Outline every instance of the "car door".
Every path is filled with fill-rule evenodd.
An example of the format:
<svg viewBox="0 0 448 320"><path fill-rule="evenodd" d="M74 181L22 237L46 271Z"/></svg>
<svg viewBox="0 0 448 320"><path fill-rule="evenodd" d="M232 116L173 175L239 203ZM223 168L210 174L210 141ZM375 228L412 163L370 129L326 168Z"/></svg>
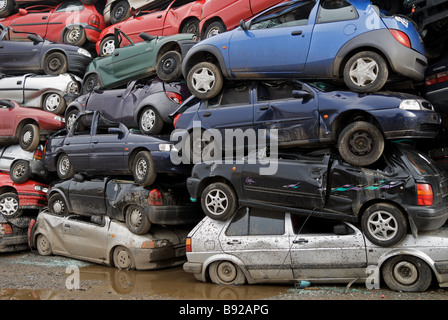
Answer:
<svg viewBox="0 0 448 320"><path fill-rule="evenodd" d="M65 1L61 4L53 11L48 16L48 24L47 31L45 37L51 41L60 42L62 38L63 31L66 26L73 25L84 25L87 20L83 13L84 7L81 1L75 0L71 0L69 1ZM91 26L85 25L86 29Z"/></svg>
<svg viewBox="0 0 448 320"><path fill-rule="evenodd" d="M77 118L77 119L73 126L67 135L64 139L63 146L63 151L69 158L71 163L74 167L77 172L89 169L89 154L91 138L92 122L92 114L84 114Z"/></svg>
<svg viewBox="0 0 448 320"><path fill-rule="evenodd" d="M9 29L4 31L3 37L0 41L0 57L1 61L0 68L0 72L11 73L23 73L24 70L31 71L35 71L40 70L40 54L42 50L43 42L34 42L24 38L22 41L17 41L9 40L9 35L14 33Z"/></svg>
<svg viewBox="0 0 448 320"><path fill-rule="evenodd" d="M276 7L271 10L261 14L250 22L250 27L247 31L239 28L234 31L231 39L228 45L228 69L237 77L253 77L253 74L265 74L271 76L293 76L298 75L304 70L307 60L309 47L311 39L313 27L313 20L308 18L314 6L314 2L308 1L304 1L288 6Z"/></svg>
<svg viewBox="0 0 448 320"><path fill-rule="evenodd" d="M10 27L16 31L24 32L35 33L39 35L44 38L46 37L48 24L51 13L51 7L46 8L42 7L40 8L35 8L28 10L25 14L21 15L15 19L11 22ZM15 33L11 39L17 40L25 38L27 34Z"/></svg>
<svg viewBox="0 0 448 320"><path fill-rule="evenodd" d="M15 134L17 119L17 113L15 112L15 108L10 105L1 105L0 103L0 137L7 137L8 139L13 137Z"/></svg>
<svg viewBox="0 0 448 320"><path fill-rule="evenodd" d="M219 241L223 251L234 256L244 264L251 276L257 279L276 279L283 280L292 279L292 271L290 267L289 237L285 229L284 212L274 212L253 208L241 208L235 215L231 222L219 235Z"/></svg>
<svg viewBox="0 0 448 320"><path fill-rule="evenodd" d="M277 135L279 145L297 146L298 145L311 144L318 141L319 137L319 123L318 105L317 100L309 89L298 82L272 82L268 83L259 83L257 91L257 100L254 105L254 126L257 130L264 129L269 133L271 132Z"/></svg>
<svg viewBox="0 0 448 320"><path fill-rule="evenodd" d="M326 218L306 217L292 214L290 217L294 232L294 236L290 238L291 258L291 264L295 280L304 279L312 281L314 279L347 279L348 282L357 278L366 278L366 273L367 261L364 237L361 231L351 225L340 222L336 220Z"/></svg>
<svg viewBox="0 0 448 320"><path fill-rule="evenodd" d="M24 90L26 75L22 76L17 76L10 77L6 76L2 76L0 80L0 93L2 98L13 100L20 104L23 104L25 99L24 100L25 94Z"/></svg>
<svg viewBox="0 0 448 320"><path fill-rule="evenodd" d="M82 215L102 215L106 214L105 191L107 178L86 180L84 179L78 181L76 177L71 180L68 192L68 198L71 208L71 212Z"/></svg>

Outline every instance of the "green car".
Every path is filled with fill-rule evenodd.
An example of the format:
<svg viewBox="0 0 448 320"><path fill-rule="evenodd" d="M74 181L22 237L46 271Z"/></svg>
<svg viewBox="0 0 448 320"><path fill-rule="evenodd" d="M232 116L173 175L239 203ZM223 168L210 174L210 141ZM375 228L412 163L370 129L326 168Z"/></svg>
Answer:
<svg viewBox="0 0 448 320"><path fill-rule="evenodd" d="M146 77L155 74L162 80L167 82L175 80L182 77L181 66L183 57L192 46L198 42L197 36L193 34L178 34L170 36L159 37L153 36L143 32L138 35L145 41L134 43L120 29L115 29L115 50L111 55L95 58L88 66L85 73L83 81L83 94L92 91L95 86L100 86L106 89L117 87L125 84L132 80ZM131 44L121 48L120 45L123 35Z"/></svg>

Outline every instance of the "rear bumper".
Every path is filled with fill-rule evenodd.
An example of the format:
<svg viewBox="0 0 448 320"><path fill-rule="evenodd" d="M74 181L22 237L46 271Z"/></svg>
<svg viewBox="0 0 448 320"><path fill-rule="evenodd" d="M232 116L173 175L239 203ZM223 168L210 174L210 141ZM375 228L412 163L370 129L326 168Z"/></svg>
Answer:
<svg viewBox="0 0 448 320"><path fill-rule="evenodd" d="M134 259L136 270L152 270L176 266L183 264L186 260L185 253L185 246L179 246L177 247L169 247L150 249L135 249L137 248L130 249Z"/></svg>
<svg viewBox="0 0 448 320"><path fill-rule="evenodd" d="M147 215L151 223L157 224L170 225L174 225L191 224L199 222L205 216L199 206L175 205L164 205L162 206L149 206L147 210Z"/></svg>
<svg viewBox="0 0 448 320"><path fill-rule="evenodd" d="M435 230L444 225L448 218L448 205L445 204L441 205L436 205L427 207L423 206L406 206L405 209L408 214L410 219L414 222L416 226L419 231L426 231Z"/></svg>
<svg viewBox="0 0 448 320"><path fill-rule="evenodd" d="M27 236L25 233L25 235L21 235L11 236L0 237L0 252L9 252L20 251L29 250Z"/></svg>

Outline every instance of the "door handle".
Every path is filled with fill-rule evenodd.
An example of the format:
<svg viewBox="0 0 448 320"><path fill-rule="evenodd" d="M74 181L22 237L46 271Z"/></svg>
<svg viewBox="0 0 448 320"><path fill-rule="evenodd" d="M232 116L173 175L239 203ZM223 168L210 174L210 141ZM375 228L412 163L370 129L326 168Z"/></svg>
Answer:
<svg viewBox="0 0 448 320"><path fill-rule="evenodd" d="M228 245L241 244L241 241L239 240L231 240L233 241L228 241L227 243Z"/></svg>
<svg viewBox="0 0 448 320"><path fill-rule="evenodd" d="M44 16L43 15L42 20L44 20L48 19L48 16Z"/></svg>
<svg viewBox="0 0 448 320"><path fill-rule="evenodd" d="M265 106L261 106L259 110L268 110L269 109L269 105L263 105Z"/></svg>
<svg viewBox="0 0 448 320"><path fill-rule="evenodd" d="M296 30L298 31L293 31L292 30L291 35L295 36L302 35L303 31L301 30Z"/></svg>
<svg viewBox="0 0 448 320"><path fill-rule="evenodd" d="M117 52L113 54L115 55L113 56L119 56L119 52Z"/></svg>
<svg viewBox="0 0 448 320"><path fill-rule="evenodd" d="M65 224L64 227L66 228L70 228L70 225L69 224Z"/></svg>
<svg viewBox="0 0 448 320"><path fill-rule="evenodd" d="M98 144L100 142L97 140L92 140L93 145L94 144Z"/></svg>
<svg viewBox="0 0 448 320"><path fill-rule="evenodd" d="M203 114L204 117L208 117L212 115L212 113L211 112L207 112Z"/></svg>
<svg viewBox="0 0 448 320"><path fill-rule="evenodd" d="M160 16L157 16L157 20L158 19L162 18L162 15L158 15Z"/></svg>
<svg viewBox="0 0 448 320"><path fill-rule="evenodd" d="M293 241L294 244L302 243L306 243L310 242L308 240L303 238L299 238L299 239Z"/></svg>

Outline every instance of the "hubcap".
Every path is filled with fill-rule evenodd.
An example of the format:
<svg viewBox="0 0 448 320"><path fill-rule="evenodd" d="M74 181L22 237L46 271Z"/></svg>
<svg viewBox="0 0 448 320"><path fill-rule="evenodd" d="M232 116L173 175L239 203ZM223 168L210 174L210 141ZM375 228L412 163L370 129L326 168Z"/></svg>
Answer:
<svg viewBox="0 0 448 320"><path fill-rule="evenodd" d="M26 170L25 169L25 165L23 163L19 163L19 164L15 166L15 170L13 171L13 175L15 178L19 178L23 176Z"/></svg>
<svg viewBox="0 0 448 320"><path fill-rule="evenodd" d="M218 269L218 274L222 281L228 283L233 281L236 277L237 272L236 272L235 268L231 263L227 262L223 262L219 264Z"/></svg>
<svg viewBox="0 0 448 320"><path fill-rule="evenodd" d="M209 38L214 36L220 34L220 29L217 27L213 27L215 28L210 29L206 36L206 38Z"/></svg>
<svg viewBox="0 0 448 320"><path fill-rule="evenodd" d="M117 253L116 258L117 267L118 267L122 269L126 269L130 267L130 258L128 254L125 250L121 250Z"/></svg>
<svg viewBox="0 0 448 320"><path fill-rule="evenodd" d="M156 119L156 117L155 113L152 109L148 109L143 113L141 122L142 126L142 128L146 131L150 131L153 127L155 123Z"/></svg>
<svg viewBox="0 0 448 320"><path fill-rule="evenodd" d="M53 208L53 212L56 214L61 214L63 212L64 208L64 203L62 201L58 200L54 202L52 208Z"/></svg>
<svg viewBox="0 0 448 320"><path fill-rule="evenodd" d="M104 44L102 48L102 54L105 55L109 55L113 53L115 49L115 47L114 40L107 40Z"/></svg>
<svg viewBox="0 0 448 320"><path fill-rule="evenodd" d="M137 163L136 170L137 176L139 179L143 179L146 174L148 168L147 166L147 162L143 159L139 159Z"/></svg>
<svg viewBox="0 0 448 320"><path fill-rule="evenodd" d="M67 40L71 43L74 43L78 41L80 37L81 32L80 31L78 28L74 28L70 30L67 36Z"/></svg>
<svg viewBox="0 0 448 320"><path fill-rule="evenodd" d="M194 72L194 73L192 77L193 84L193 88L197 91L203 93L204 93L211 90L215 82L215 77L213 73L210 69L206 68L201 68Z"/></svg>
<svg viewBox="0 0 448 320"><path fill-rule="evenodd" d="M16 213L18 209L18 200L13 197L4 197L0 202L0 212L5 215L7 216L12 215Z"/></svg>
<svg viewBox="0 0 448 320"><path fill-rule="evenodd" d="M367 154L371 152L373 147L373 140L368 133L364 132L356 132L350 137L349 144L351 149L353 153L354 154L358 156L362 156Z"/></svg>
<svg viewBox="0 0 448 320"><path fill-rule="evenodd" d="M66 175L69 170L70 164L70 162L67 156L64 156L61 161L60 163L59 170L63 175Z"/></svg>
<svg viewBox="0 0 448 320"><path fill-rule="evenodd" d="M222 214L226 209L228 204L228 200L225 194L225 193L220 190L211 190L206 196L206 206L209 211L213 214Z"/></svg>
<svg viewBox="0 0 448 320"><path fill-rule="evenodd" d="M142 222L142 215L140 211L141 210L135 209L130 213L130 222L134 227L138 227Z"/></svg>
<svg viewBox="0 0 448 320"><path fill-rule="evenodd" d="M396 264L393 271L395 277L400 283L408 285L414 283L418 278L418 271L416 267L411 263L407 261L403 261Z"/></svg>
<svg viewBox="0 0 448 320"><path fill-rule="evenodd" d="M54 58L50 60L49 65L48 65L50 70L54 72L55 71L59 70L62 66L60 59L56 58Z"/></svg>
<svg viewBox="0 0 448 320"><path fill-rule="evenodd" d="M22 140L24 143L28 143L31 142L32 138L33 135L31 131L27 130L29 131L26 131L23 135Z"/></svg>
<svg viewBox="0 0 448 320"><path fill-rule="evenodd" d="M55 111L60 104L61 100L58 94L51 94L46 100L46 109L51 112Z"/></svg>
<svg viewBox="0 0 448 320"><path fill-rule="evenodd" d="M378 64L372 59L368 58L360 58L350 67L350 78L353 83L357 86L362 87L368 85L372 83L376 80L378 76L379 70Z"/></svg>
<svg viewBox="0 0 448 320"><path fill-rule="evenodd" d="M398 230L398 225L396 219L391 215L387 212L383 211L377 211L368 218L367 225L369 233L376 239L382 241L386 241L391 239L397 234Z"/></svg>

